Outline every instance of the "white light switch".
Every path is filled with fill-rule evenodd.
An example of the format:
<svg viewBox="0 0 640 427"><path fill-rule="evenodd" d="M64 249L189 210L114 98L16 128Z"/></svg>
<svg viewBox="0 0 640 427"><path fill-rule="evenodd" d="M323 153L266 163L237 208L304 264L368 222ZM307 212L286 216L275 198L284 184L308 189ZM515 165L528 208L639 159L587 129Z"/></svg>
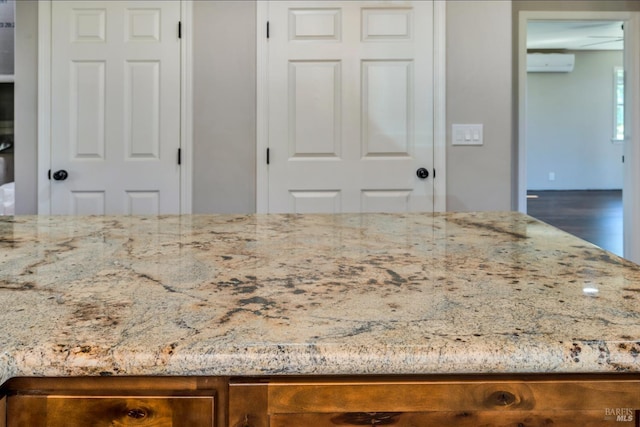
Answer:
<svg viewBox="0 0 640 427"><path fill-rule="evenodd" d="M452 145L483 145L483 124L452 124Z"/></svg>

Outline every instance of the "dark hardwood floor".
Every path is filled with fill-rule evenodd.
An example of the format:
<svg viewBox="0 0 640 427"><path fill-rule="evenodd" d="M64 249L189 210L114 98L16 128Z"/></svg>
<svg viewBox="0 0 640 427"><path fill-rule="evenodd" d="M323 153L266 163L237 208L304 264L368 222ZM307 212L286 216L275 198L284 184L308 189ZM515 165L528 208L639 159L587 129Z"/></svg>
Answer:
<svg viewBox="0 0 640 427"><path fill-rule="evenodd" d="M579 237L618 255L622 256L623 250L622 190L582 190L560 191L537 191L529 190L527 200L527 213L534 217Z"/></svg>

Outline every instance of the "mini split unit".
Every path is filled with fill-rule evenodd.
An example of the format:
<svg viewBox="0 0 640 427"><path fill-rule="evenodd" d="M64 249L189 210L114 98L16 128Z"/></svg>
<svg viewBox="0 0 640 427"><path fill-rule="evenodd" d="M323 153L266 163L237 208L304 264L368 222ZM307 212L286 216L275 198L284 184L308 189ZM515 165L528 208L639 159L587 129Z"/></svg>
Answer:
<svg viewBox="0 0 640 427"><path fill-rule="evenodd" d="M575 54L562 54L554 53L550 54L540 53L533 53L531 54L527 54L527 72L569 72L573 71L575 60Z"/></svg>

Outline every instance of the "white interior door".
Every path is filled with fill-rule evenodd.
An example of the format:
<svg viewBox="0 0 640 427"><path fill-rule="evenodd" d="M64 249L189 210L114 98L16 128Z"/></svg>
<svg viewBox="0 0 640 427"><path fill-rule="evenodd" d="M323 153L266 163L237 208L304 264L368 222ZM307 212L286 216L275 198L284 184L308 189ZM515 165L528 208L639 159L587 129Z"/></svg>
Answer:
<svg viewBox="0 0 640 427"><path fill-rule="evenodd" d="M269 3L268 78L269 189L268 208L270 212L320 213L433 211L433 1L273 1ZM424 167L420 178L417 171Z"/></svg>
<svg viewBox="0 0 640 427"><path fill-rule="evenodd" d="M52 1L51 49L51 214L141 214L180 213L180 171L177 159L180 146L180 42L178 31L181 10L179 1Z"/></svg>

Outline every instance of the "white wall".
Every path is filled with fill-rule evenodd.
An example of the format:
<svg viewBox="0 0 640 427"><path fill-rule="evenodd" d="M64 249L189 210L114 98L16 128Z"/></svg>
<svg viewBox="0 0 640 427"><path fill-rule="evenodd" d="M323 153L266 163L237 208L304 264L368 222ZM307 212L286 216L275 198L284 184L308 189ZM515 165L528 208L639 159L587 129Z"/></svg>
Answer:
<svg viewBox="0 0 640 427"><path fill-rule="evenodd" d="M256 3L249 1L195 1L194 6L194 189L193 213L250 213L256 210L256 48Z"/></svg>
<svg viewBox="0 0 640 427"><path fill-rule="evenodd" d="M511 210L512 164L512 72L511 1L472 1L447 1L447 121L448 125L447 140L447 211ZM484 124L484 146L451 146L451 127L453 123Z"/></svg>
<svg viewBox="0 0 640 427"><path fill-rule="evenodd" d="M621 189L623 184L623 167L622 163L623 145L611 143L613 128L613 66L622 66L623 56L621 51L572 52L576 55L574 71L569 73L527 73L527 189L539 190ZM555 180L549 180L549 172L555 173Z"/></svg>
<svg viewBox="0 0 640 427"><path fill-rule="evenodd" d="M15 98L14 102L15 166L15 179L16 193L15 210L16 214L32 214L37 212L37 75L38 5L36 1L16 1L15 53Z"/></svg>

